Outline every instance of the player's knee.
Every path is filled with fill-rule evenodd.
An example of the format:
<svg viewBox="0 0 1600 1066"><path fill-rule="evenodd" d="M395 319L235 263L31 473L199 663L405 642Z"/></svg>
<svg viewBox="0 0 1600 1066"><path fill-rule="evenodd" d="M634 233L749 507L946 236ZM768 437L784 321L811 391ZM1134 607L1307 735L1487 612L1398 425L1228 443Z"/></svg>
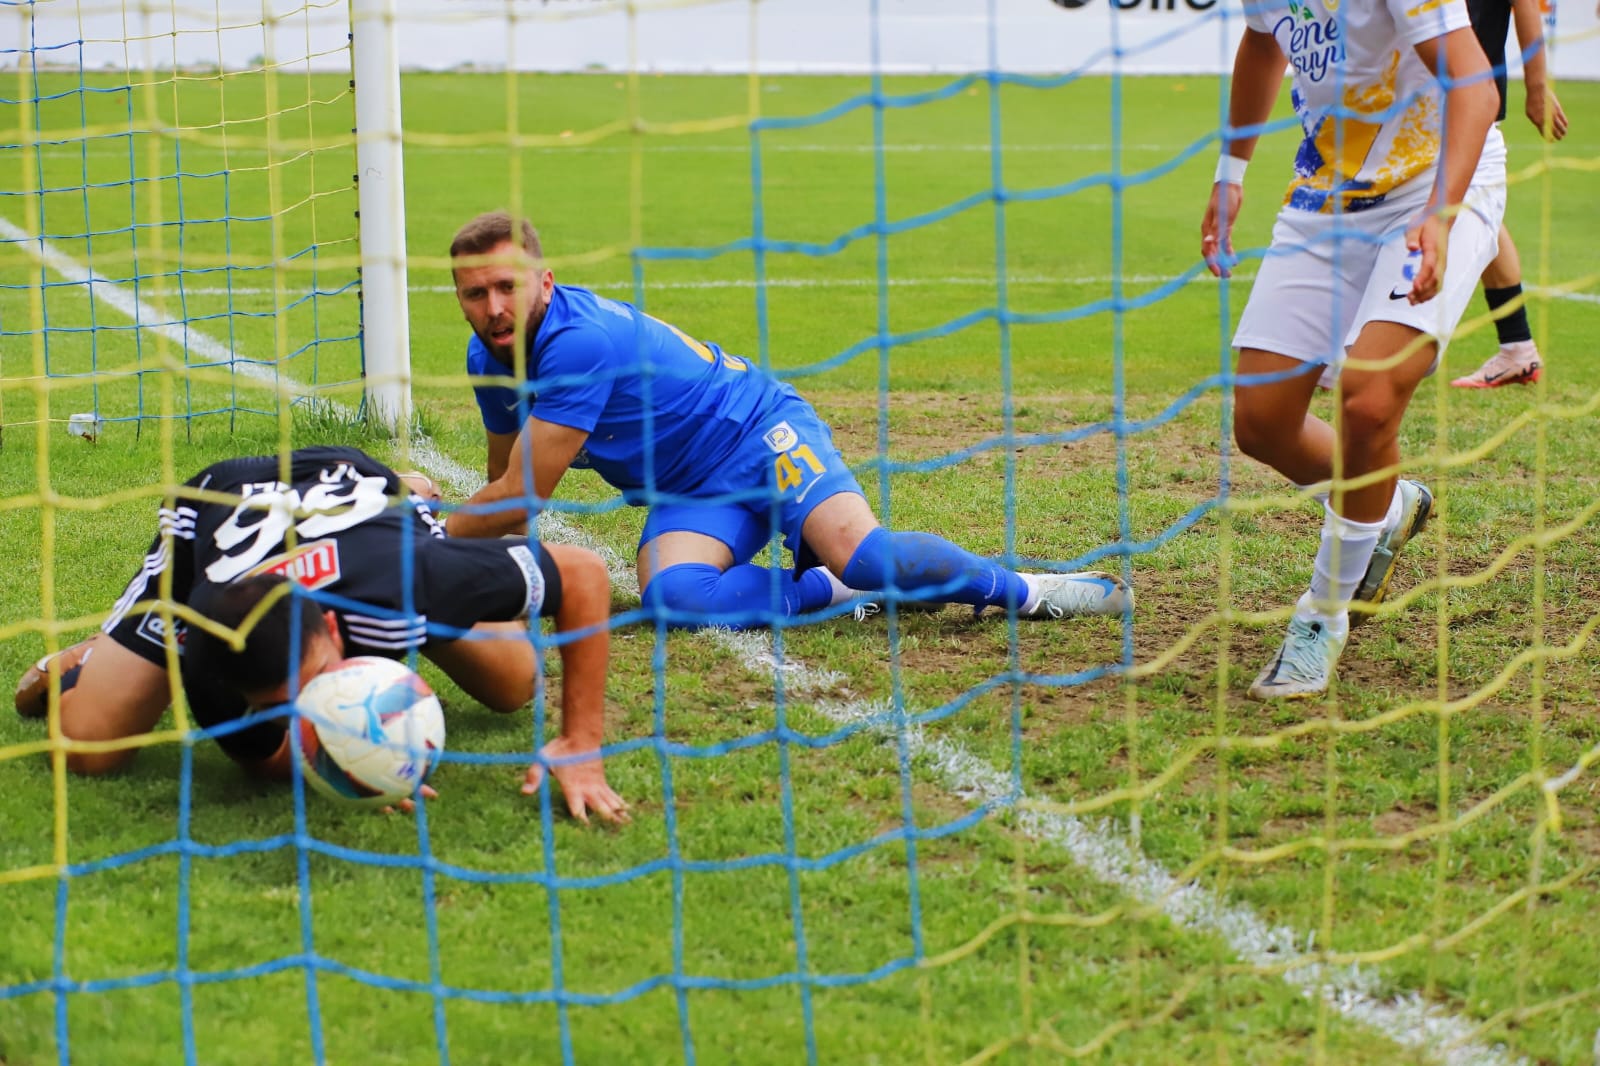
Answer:
<svg viewBox="0 0 1600 1066"><path fill-rule="evenodd" d="M563 602L571 600L575 595L582 603L597 600L609 605L610 587L609 573L603 560L592 552L582 551L569 554L561 559Z"/></svg>
<svg viewBox="0 0 1600 1066"><path fill-rule="evenodd" d="M502 715L515 713L528 706L536 694L537 682L530 682L526 684L509 684L502 688L484 692L479 698L481 703L491 711Z"/></svg>
<svg viewBox="0 0 1600 1066"><path fill-rule="evenodd" d="M130 762L136 751L133 747L108 751L68 751L65 758L67 770L72 773L83 776L96 776L113 772Z"/></svg>
<svg viewBox="0 0 1600 1066"><path fill-rule="evenodd" d="M718 567L699 563L680 563L658 571L643 591L641 598L647 608L665 612L668 625L689 628L705 624L705 618L717 610L717 587L722 574Z"/></svg>
<svg viewBox="0 0 1600 1066"><path fill-rule="evenodd" d="M1270 414L1255 404L1240 403L1236 408L1234 420L1234 439L1241 452L1250 458L1265 462L1270 461L1283 437L1281 428Z"/></svg>
<svg viewBox="0 0 1600 1066"><path fill-rule="evenodd" d="M82 776L99 776L115 771L127 763L131 757L131 753L122 752L116 753L100 753L71 752L67 754L66 762L67 768L71 773Z"/></svg>
<svg viewBox="0 0 1600 1066"><path fill-rule="evenodd" d="M103 751L68 750L65 754L66 767L72 773L85 776L95 776L111 772L127 764L137 752L135 747ZM60 719L62 737L69 741L102 741L113 739L99 723L84 720L81 715L82 707L75 707L74 692L68 691L61 694Z"/></svg>
<svg viewBox="0 0 1600 1066"><path fill-rule="evenodd" d="M1358 445L1388 439L1396 432L1404 413L1404 407L1392 389L1379 384L1346 393L1341 408L1343 440Z"/></svg>

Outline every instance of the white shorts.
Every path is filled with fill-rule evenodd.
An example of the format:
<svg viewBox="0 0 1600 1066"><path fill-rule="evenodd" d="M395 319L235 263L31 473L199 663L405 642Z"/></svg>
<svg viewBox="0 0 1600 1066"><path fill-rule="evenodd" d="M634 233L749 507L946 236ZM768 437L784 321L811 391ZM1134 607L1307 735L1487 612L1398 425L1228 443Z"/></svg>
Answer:
<svg viewBox="0 0 1600 1066"><path fill-rule="evenodd" d="M1270 245L1233 339L1233 347L1257 349L1325 367L1319 383L1332 388L1350 347L1367 322L1388 321L1408 325L1437 339L1440 356L1476 291L1483 271L1494 258L1506 200L1505 183L1472 185L1450 231L1445 274L1438 296L1417 306L1406 300L1421 255L1405 249L1404 232L1427 203L1429 177L1382 204L1361 213L1332 215L1287 208L1279 212Z"/></svg>

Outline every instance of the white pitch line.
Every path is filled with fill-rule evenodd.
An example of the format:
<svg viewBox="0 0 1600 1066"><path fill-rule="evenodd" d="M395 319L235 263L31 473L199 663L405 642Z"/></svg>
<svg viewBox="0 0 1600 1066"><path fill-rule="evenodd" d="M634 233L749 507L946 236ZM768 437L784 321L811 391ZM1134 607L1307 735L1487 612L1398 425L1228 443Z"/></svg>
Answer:
<svg viewBox="0 0 1600 1066"><path fill-rule="evenodd" d="M453 156L494 156L503 158L515 151L539 155L585 154L602 155L625 155L634 152L632 145L582 144L528 146L517 149L510 145L447 145L410 143L404 146L405 153L446 154ZM876 152L875 145L855 143L829 144L785 144L777 140L766 140L761 147L762 154L867 154ZM663 143L651 143L649 139L676 135L646 132L645 154L752 154L749 143L700 145ZM918 143L884 144L885 154L990 153L994 146L985 142L940 144ZM105 158L130 159L136 154L137 149L79 148L55 143L37 148L38 155L52 159ZM1110 151L1119 146L1107 143L1059 144L1001 144L1000 154L1051 153L1086 151ZM1151 143L1123 143L1120 148L1126 151L1182 151L1187 145L1166 145ZM117 138L158 135L171 136L168 130L136 129L100 135ZM268 149L255 146L228 146L229 155L268 155ZM781 137L781 130L765 130L765 138ZM334 150L346 145L323 145L321 150ZM733 132L746 136L743 126ZM499 136L494 130L485 135Z"/></svg>
<svg viewBox="0 0 1600 1066"><path fill-rule="evenodd" d="M160 335L215 362L231 364L233 372L274 386L288 380L279 376L270 366L241 360L230 346L187 324L163 319L160 312L123 286L96 273L42 239L36 238L0 215L0 238L19 244L43 264L68 281L86 287L90 298L107 304L133 321L138 327ZM482 476L442 452L431 438L417 434L410 441L413 457L431 476L464 498L485 482ZM539 519L540 532L551 539L580 544L600 553L612 571L614 583L637 590L631 566L599 546L556 513L546 512ZM312 398L313 403L337 417L353 420L358 412L340 401Z"/></svg>
<svg viewBox="0 0 1600 1066"><path fill-rule="evenodd" d="M1308 997L1321 996L1334 1010L1371 1028L1404 1048L1436 1058L1447 1066L1516 1066L1527 1062L1499 1045L1487 1046L1470 1041L1475 1025L1409 992L1384 1001L1375 997L1383 978L1374 968L1356 965L1331 967L1300 950L1306 936L1286 926L1271 926L1248 906L1228 901L1196 882L1179 882L1165 867L1145 856L1109 819L1091 821L1028 807L1025 795L1016 805L1017 824L1028 836L1059 845L1094 878L1143 904L1155 907L1179 926L1222 938L1241 962L1265 968L1285 968L1282 979ZM1011 777L956 744L912 728L905 732L910 756L932 765L946 787L968 802L1012 807ZM815 708L838 725L854 724L893 711L888 703L857 702L844 704L821 702ZM886 723L877 728L889 739L899 739L896 731Z"/></svg>
<svg viewBox="0 0 1600 1066"><path fill-rule="evenodd" d="M1291 928L1269 925L1247 906L1229 902L1199 884L1178 882L1164 867L1145 856L1107 822L1089 823L1073 817L1023 808L1017 812L1019 825L1031 836L1058 844L1092 875L1145 904L1156 906L1177 925L1223 937L1240 960L1262 967L1290 965L1283 978L1308 996L1322 996L1331 1008L1397 1043L1449 1066L1523 1066L1526 1060L1510 1055L1503 1046L1470 1043L1473 1024L1409 992L1383 1002L1373 996L1382 979L1373 968L1355 966L1332 968L1307 957L1297 946L1304 939ZM219 341L183 324L158 322L159 314L132 294L0 217L0 236L18 243L60 276L85 283L93 298L103 300L138 324L195 348L210 358L231 359L234 353ZM948 788L966 800L1001 804L1012 794L1009 777L962 747L909 730L906 739L912 754L931 763ZM840 682L839 674L816 671L798 660L778 661L767 634L710 629L703 635L732 654L747 670L767 677L779 670L796 694L825 692ZM416 437L411 445L421 464L455 491L467 492L480 481L473 470L443 454L428 437ZM816 704L818 710L841 725L858 722L888 710L887 705L860 702ZM540 519L540 532L558 541L577 531L558 515L547 513ZM612 550L603 553L614 576L630 570L625 560ZM267 367L240 363L239 371L278 380ZM329 409L353 415L347 406L330 402Z"/></svg>
<svg viewBox="0 0 1600 1066"><path fill-rule="evenodd" d="M646 291L743 289L876 288L880 282L873 277L798 278L777 277L758 282L753 279L713 279L646 282ZM1108 285L1119 280L1125 285L1158 285L1173 281L1176 275L1125 274L1117 275L1017 275L1006 277L1009 286L1085 286ZM921 277L892 277L886 280L888 288L907 288L962 285L993 286L994 275L952 275ZM165 298L175 299L181 296L273 296L279 290L249 286L184 286L156 291ZM1582 303L1600 304L1600 294L1584 292L1561 292L1529 285L1529 294ZM445 285L410 285L407 292L431 295L455 294L454 287ZM631 293L634 287L629 281L587 284L596 291ZM1254 278L1254 271L1243 270L1235 272L1232 281L1237 286ZM301 298L314 294L312 289L284 290L286 297ZM1219 283L1211 274L1199 274L1190 283ZM344 295L340 291L324 295ZM100 284L113 284L101 278Z"/></svg>
<svg viewBox="0 0 1600 1066"><path fill-rule="evenodd" d="M875 277L797 278L775 277L759 282L753 279L713 279L647 282L646 290L701 290L770 288L777 289L834 288L876 288L880 281ZM889 277L886 286L892 288L960 285L993 286L994 274L917 277ZM1062 276L1017 275L1006 278L1009 285L1080 285L1109 284L1118 276L1072 275ZM160 290L167 298L176 298L179 294L217 296L230 295L271 296L278 290L263 287L185 286ZM1128 284L1155 284L1174 280L1170 275L1125 275L1119 279ZM411 285L407 292L434 295L455 293L454 287L446 285ZM632 282L592 283L586 286L596 290L632 292ZM311 295L314 289L284 290L284 295L295 298ZM1195 280L1216 281L1206 273ZM1235 274L1236 281L1245 275Z"/></svg>

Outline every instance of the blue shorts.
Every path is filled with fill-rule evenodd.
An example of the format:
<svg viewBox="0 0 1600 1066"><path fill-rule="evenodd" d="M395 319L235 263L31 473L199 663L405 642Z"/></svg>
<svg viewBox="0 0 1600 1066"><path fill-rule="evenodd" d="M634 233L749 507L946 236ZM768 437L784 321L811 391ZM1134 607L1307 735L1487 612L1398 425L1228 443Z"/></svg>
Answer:
<svg viewBox="0 0 1600 1066"><path fill-rule="evenodd" d="M795 556L797 570L813 564L806 559L801 534L806 519L821 502L840 493L865 494L833 442L831 430L805 400L785 400L749 433L720 474L700 488L708 502L689 501L655 505L650 511L639 541L640 548L662 534L683 531L699 533L717 539L730 549L736 566L748 562L769 543L774 533L782 533L784 546ZM717 498L751 493L765 487L757 498L727 503Z"/></svg>

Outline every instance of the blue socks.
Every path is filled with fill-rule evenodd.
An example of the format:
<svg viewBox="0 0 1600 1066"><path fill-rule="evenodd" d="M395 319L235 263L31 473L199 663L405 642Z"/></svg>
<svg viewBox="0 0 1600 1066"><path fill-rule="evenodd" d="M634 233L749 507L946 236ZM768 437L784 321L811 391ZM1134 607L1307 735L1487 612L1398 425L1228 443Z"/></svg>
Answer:
<svg viewBox="0 0 1600 1066"><path fill-rule="evenodd" d="M668 567L655 574L642 596L646 607L671 611L667 625L682 628L716 625L737 629L768 627L777 621L831 605L835 593L825 570L809 569L796 580L791 570L776 571L744 563L722 572L710 564L684 563Z"/></svg>
<svg viewBox="0 0 1600 1066"><path fill-rule="evenodd" d="M975 607L1006 606L1008 599L1020 608L1029 602L1029 589L1020 575L992 561L981 558L940 537L924 533L890 531L878 527L863 539L840 577L850 588L871 592L897 590L908 598L967 604Z"/></svg>
<svg viewBox="0 0 1600 1066"><path fill-rule="evenodd" d="M717 625L735 629L759 628L843 601L845 593L823 568L807 569L796 578L791 570L774 571L747 563L722 571L709 564L683 563L664 568L653 577L642 598L646 607L670 612L667 625L683 628ZM981 558L929 533L893 532L878 527L864 538L839 578L850 589L866 592L894 591L909 599L966 604L978 608L1015 603L1019 609L1029 603L1030 589L1022 576L998 564Z"/></svg>

